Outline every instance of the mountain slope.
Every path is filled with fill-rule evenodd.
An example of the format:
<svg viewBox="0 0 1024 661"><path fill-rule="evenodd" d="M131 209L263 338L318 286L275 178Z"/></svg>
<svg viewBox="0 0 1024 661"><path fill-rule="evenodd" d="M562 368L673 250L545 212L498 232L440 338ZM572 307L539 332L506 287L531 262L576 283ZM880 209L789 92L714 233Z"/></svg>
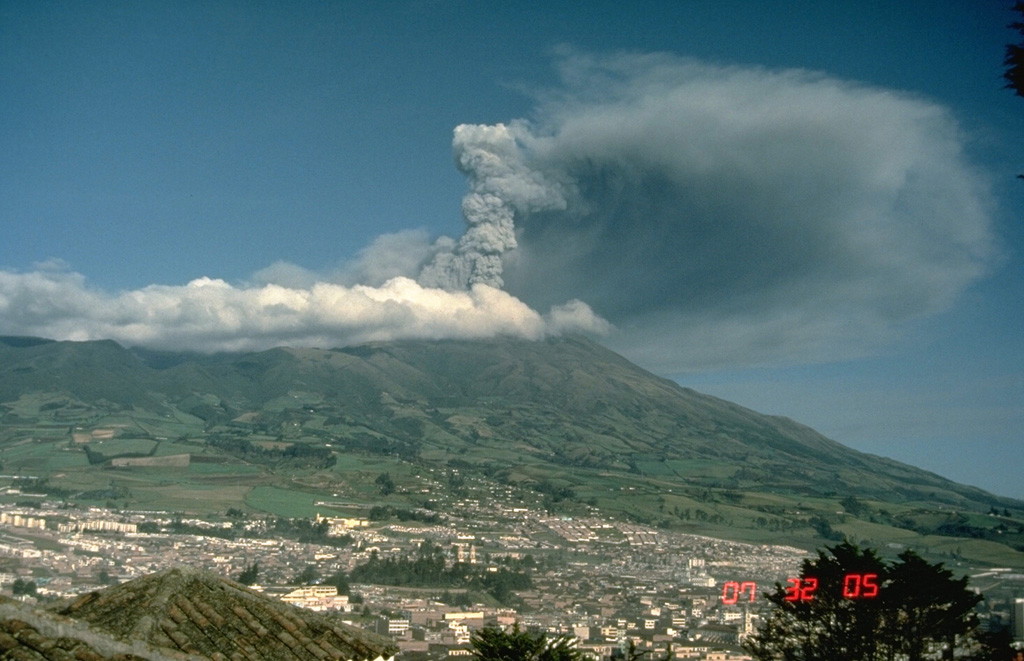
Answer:
<svg viewBox="0 0 1024 661"><path fill-rule="evenodd" d="M372 478L388 470L401 482L397 495L408 506L422 505L412 494L438 491L422 469L453 471L538 498L548 510L580 514L597 509L641 522L762 541L785 535L789 541L810 544L847 535L874 543L916 534L951 553L960 547L942 540L963 536L997 547L1024 545L1024 526L1008 511L1024 505L891 460L856 452L788 419L764 415L661 379L588 339L569 337L533 342L504 338L482 341L409 341L371 344L342 349L276 349L257 353L204 355L127 350L111 342L70 343L0 338L0 459L7 466L51 475L60 469L66 489L146 500L148 491L159 492L163 504L173 493L145 471L101 472L114 457L188 454L208 467L176 476L184 484L234 483L336 493L370 504L379 495ZM208 501L208 506L226 508L237 494ZM253 498L249 507L268 506Z"/></svg>

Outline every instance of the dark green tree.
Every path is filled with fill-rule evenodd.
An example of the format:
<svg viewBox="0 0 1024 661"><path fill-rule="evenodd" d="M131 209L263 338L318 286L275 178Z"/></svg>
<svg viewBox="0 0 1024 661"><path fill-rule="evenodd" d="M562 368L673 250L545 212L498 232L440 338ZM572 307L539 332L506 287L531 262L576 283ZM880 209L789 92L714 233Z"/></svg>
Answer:
<svg viewBox="0 0 1024 661"><path fill-rule="evenodd" d="M1006 88L1014 90L1016 95L1024 97L1024 2L1017 1L1011 9L1020 15L1021 19L1011 22L1008 27L1018 31L1022 39L1020 43L1007 45L1005 50L1004 65L1006 69L1002 77L1007 81ZM1017 178L1024 179L1024 174L1018 174Z"/></svg>
<svg viewBox="0 0 1024 661"><path fill-rule="evenodd" d="M1013 637L1008 628L996 631L979 631L976 636L976 647L969 656L963 658L967 661L1013 661L1018 658L1019 650L1013 647Z"/></svg>
<svg viewBox="0 0 1024 661"><path fill-rule="evenodd" d="M775 607L759 630L745 642L745 647L758 661L882 661L896 658L919 661L932 643L945 643L948 655L959 645L964 649L967 635L973 633L977 623L973 608L982 598L967 589L967 579L957 579L940 564L929 563L913 552L904 552L895 563L886 563L870 549L862 550L847 541L818 552L818 558L804 561L799 579L790 579L787 586L778 585L767 597Z"/></svg>
<svg viewBox="0 0 1024 661"><path fill-rule="evenodd" d="M336 587L338 591L338 594L345 595L349 594L350 590L350 585L348 581L348 578L344 571L338 570L332 574L322 582L326 585L331 585Z"/></svg>
<svg viewBox="0 0 1024 661"><path fill-rule="evenodd" d="M1004 62L1006 69L1003 76L1007 83L1006 87L1013 90L1019 96L1024 97L1024 2L1017 1L1012 9L1021 15L1021 20L1014 21L1008 26L1021 33L1022 41L1018 44L1011 44L1006 46Z"/></svg>
<svg viewBox="0 0 1024 661"><path fill-rule="evenodd" d="M14 595L20 595L35 596L37 592L37 586L34 581L22 579L19 578L14 580L12 587L12 591Z"/></svg>
<svg viewBox="0 0 1024 661"><path fill-rule="evenodd" d="M381 474L376 478L375 483L379 486L381 494L385 496L392 494L396 489L396 485L388 472L386 472Z"/></svg>
<svg viewBox="0 0 1024 661"><path fill-rule="evenodd" d="M259 572L259 567L258 562L254 562L242 571L238 577L238 582L244 585L252 585L256 583Z"/></svg>
<svg viewBox="0 0 1024 661"><path fill-rule="evenodd" d="M877 632L882 623L882 615L877 599L848 599L843 596L845 577L850 574L884 576L885 566L873 551L860 549L846 541L838 545L819 552L817 559L804 561L799 579L790 579L788 586L776 585L776 589L766 597L775 607L761 629L746 642L746 647L756 659L766 661L781 658L796 661L830 660L839 661L844 659L866 661L877 658Z"/></svg>
<svg viewBox="0 0 1024 661"><path fill-rule="evenodd" d="M316 582L321 577L315 565L306 565L301 572L294 576L291 582L300 585L310 585Z"/></svg>
<svg viewBox="0 0 1024 661"><path fill-rule="evenodd" d="M869 508L854 496L851 495L844 498L839 502L846 512L854 516L861 517L866 513L869 513Z"/></svg>
<svg viewBox="0 0 1024 661"><path fill-rule="evenodd" d="M967 589L967 577L957 579L940 564L931 564L912 551L906 551L899 556L899 561L890 568L883 598L889 617L886 624L886 632L892 646L905 654L908 661L921 661L931 642L944 643L950 652L955 649L958 639L973 631L978 626L974 608L982 598Z"/></svg>
<svg viewBox="0 0 1024 661"><path fill-rule="evenodd" d="M544 633L532 633L521 630L517 622L509 632L497 627L486 627L472 633L470 642L472 655L478 661L582 661L587 658L575 645L575 640L565 636L550 638Z"/></svg>

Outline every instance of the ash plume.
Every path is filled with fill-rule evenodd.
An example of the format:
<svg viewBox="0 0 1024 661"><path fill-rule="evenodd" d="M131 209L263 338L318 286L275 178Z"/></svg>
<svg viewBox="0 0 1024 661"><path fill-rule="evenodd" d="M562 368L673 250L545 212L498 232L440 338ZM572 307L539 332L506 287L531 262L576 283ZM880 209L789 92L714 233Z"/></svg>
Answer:
<svg viewBox="0 0 1024 661"><path fill-rule="evenodd" d="M532 118L503 125L459 127L455 140L456 157L471 186L463 207L470 228L451 253L439 254L419 280L457 289L475 281L498 285L532 307L543 308L571 299L583 300L617 329L606 341L614 348L664 373L711 367L843 359L872 353L894 339L906 323L944 311L1000 259L1001 248L992 224L988 177L965 157L963 133L948 109L924 98L809 71L714 65L664 54L595 56L569 54L560 64L561 86L541 94Z"/></svg>
<svg viewBox="0 0 1024 661"><path fill-rule="evenodd" d="M457 168L467 176L470 190L462 200L462 213L468 227L451 251L438 253L420 274L419 280L423 285L458 290L480 283L499 288L503 287L503 255L517 247L514 222L517 214L564 209L566 202L559 184L525 165L523 148L516 134L526 136L520 127L498 124L493 126L477 125L460 125L454 130L453 146Z"/></svg>

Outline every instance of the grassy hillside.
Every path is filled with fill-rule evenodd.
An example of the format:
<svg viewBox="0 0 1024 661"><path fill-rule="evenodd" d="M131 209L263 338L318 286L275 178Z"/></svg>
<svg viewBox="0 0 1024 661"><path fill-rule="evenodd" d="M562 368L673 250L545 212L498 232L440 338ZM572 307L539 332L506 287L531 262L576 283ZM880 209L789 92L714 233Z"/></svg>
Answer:
<svg viewBox="0 0 1024 661"><path fill-rule="evenodd" d="M587 339L394 342L334 350L280 349L257 353L204 356L127 350L111 342L66 343L9 338L0 341L0 461L6 474L20 472L48 480L50 493L75 500L196 511L240 507L292 515L343 502L345 506L444 507L460 496L522 500L565 514L602 513L652 525L741 539L811 546L846 536L877 546L894 543L930 548L942 555L1024 566L1024 505L894 461L856 452L790 420L763 415L660 379ZM113 457L192 455L185 468L110 468ZM386 471L398 486L385 494L374 479Z"/></svg>

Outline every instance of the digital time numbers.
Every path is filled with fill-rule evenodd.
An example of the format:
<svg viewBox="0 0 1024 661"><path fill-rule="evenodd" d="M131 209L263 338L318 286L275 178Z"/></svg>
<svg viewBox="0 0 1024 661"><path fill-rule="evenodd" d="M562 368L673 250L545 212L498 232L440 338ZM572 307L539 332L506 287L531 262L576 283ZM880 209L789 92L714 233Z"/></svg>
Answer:
<svg viewBox="0 0 1024 661"><path fill-rule="evenodd" d="M756 590L756 583L751 581L740 582L730 581L725 583L723 589L722 602L725 604L737 604L741 596L749 590L749 601L754 601Z"/></svg>
<svg viewBox="0 0 1024 661"><path fill-rule="evenodd" d="M843 576L842 589L842 597L848 599L868 599L877 597L879 593L878 574L872 573L850 573ZM802 578L788 578L783 600L789 602L807 602L812 601L819 587L819 580L814 577L804 577ZM742 600L751 602L755 600L757 589L756 583L752 581L728 581L723 585L722 604L736 604Z"/></svg>

